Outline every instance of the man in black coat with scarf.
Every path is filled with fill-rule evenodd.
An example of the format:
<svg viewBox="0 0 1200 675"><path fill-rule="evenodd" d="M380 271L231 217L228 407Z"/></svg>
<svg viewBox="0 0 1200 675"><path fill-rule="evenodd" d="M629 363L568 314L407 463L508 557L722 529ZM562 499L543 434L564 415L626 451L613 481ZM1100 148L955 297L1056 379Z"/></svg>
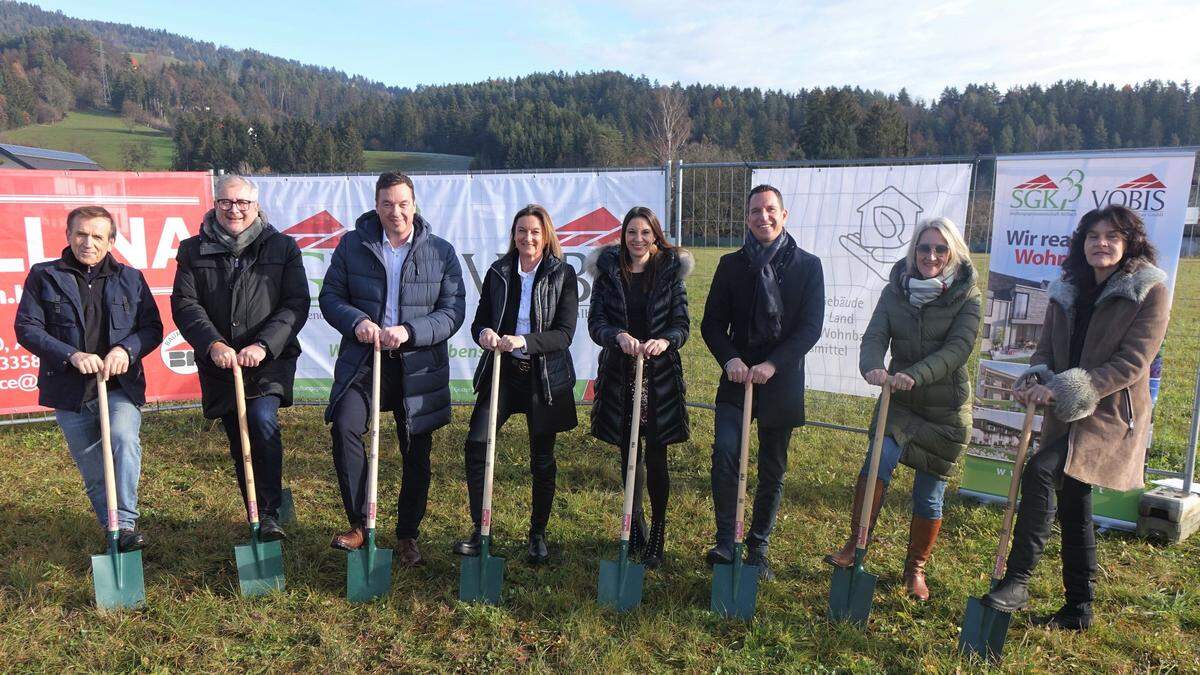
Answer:
<svg viewBox="0 0 1200 675"><path fill-rule="evenodd" d="M779 189L763 184L751 190L747 202L745 243L741 249L722 257L714 275L701 326L703 339L723 370L717 393L711 477L717 530L715 546L706 554L709 565L732 563L744 382L756 384L753 414L759 421L758 481L750 529L746 538L747 564L758 566L763 579L774 578L766 558L769 539L781 498L788 448L793 429L804 424L804 357L820 338L824 306L824 283L820 259L801 249L785 230L787 215Z"/></svg>

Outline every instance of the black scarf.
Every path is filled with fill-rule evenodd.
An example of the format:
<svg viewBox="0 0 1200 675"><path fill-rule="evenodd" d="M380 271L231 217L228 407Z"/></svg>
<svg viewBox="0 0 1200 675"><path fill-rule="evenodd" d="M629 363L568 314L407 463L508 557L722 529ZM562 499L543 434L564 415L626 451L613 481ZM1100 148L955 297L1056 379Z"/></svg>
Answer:
<svg viewBox="0 0 1200 675"><path fill-rule="evenodd" d="M772 263L774 258L793 240L786 231L769 244L761 244L750 231L746 231L743 249L749 260L755 283L751 320L749 325L748 346L756 347L777 342L782 335L783 304L778 280Z"/></svg>

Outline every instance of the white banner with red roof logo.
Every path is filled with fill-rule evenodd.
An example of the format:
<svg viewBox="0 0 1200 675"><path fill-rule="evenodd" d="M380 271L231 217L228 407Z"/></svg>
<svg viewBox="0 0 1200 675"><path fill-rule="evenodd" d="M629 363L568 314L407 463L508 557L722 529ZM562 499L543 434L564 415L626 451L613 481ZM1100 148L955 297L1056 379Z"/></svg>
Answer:
<svg viewBox="0 0 1200 675"><path fill-rule="evenodd" d="M571 350L578 379L577 398L591 398L587 385L595 377L599 350L588 335L587 322L592 280L583 270L584 259L594 247L618 242L622 216L633 206L648 206L664 219L666 199L665 173L661 170L413 176L418 210L436 234L453 244L460 258L467 290L466 319L462 328L449 342L452 388L456 400L473 400L469 382L482 352L469 334L487 267L508 250L512 216L529 203L543 204L552 216L566 259L579 274L579 318ZM313 299L310 317L300 336L303 350L296 377L295 398L317 400L327 397L341 336L323 320L317 302L321 281L338 241L362 213L374 209L375 176L255 177L262 211L276 228L294 237L302 250Z"/></svg>

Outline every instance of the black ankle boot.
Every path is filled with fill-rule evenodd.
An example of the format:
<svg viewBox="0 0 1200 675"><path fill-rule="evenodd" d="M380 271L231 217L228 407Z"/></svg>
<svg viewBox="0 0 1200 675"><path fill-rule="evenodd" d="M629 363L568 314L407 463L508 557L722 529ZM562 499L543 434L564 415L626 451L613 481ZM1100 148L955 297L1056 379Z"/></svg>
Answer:
<svg viewBox="0 0 1200 675"><path fill-rule="evenodd" d="M629 556L638 556L642 554L646 546L645 524L644 519L641 513L634 513L631 519L631 526L629 542Z"/></svg>
<svg viewBox="0 0 1200 675"><path fill-rule="evenodd" d="M643 551L642 560L642 564L648 569L656 569L662 565L664 561L665 529L665 523L662 521L654 521L650 533L649 538Z"/></svg>
<svg viewBox="0 0 1200 675"><path fill-rule="evenodd" d="M456 541L453 547L453 551L458 555L469 557L476 557L480 554L481 542L481 528L475 527L470 535L467 539Z"/></svg>
<svg viewBox="0 0 1200 675"><path fill-rule="evenodd" d="M1021 575L1006 575L994 589L981 598L981 604L994 610L1010 613L1020 611L1026 608L1030 598L1028 590L1028 577Z"/></svg>
<svg viewBox="0 0 1200 675"><path fill-rule="evenodd" d="M1089 628L1094 620L1090 602L1080 604L1068 602L1055 613L1046 617L1039 618L1033 622L1038 625L1053 629L1081 631Z"/></svg>
<svg viewBox="0 0 1200 675"><path fill-rule="evenodd" d="M549 561L550 556L544 532L530 532L528 541L527 562L532 565L540 565Z"/></svg>

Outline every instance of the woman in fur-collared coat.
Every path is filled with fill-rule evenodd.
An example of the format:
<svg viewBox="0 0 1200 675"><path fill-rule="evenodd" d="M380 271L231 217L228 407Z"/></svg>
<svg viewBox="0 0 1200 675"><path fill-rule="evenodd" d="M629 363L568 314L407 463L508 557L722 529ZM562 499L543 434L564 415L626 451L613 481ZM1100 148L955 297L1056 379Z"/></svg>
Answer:
<svg viewBox="0 0 1200 675"><path fill-rule="evenodd" d="M1091 504L1092 485L1122 491L1141 487L1151 418L1150 367L1162 344L1169 320L1170 294L1139 215L1123 206L1111 206L1085 213L1074 233L1060 279L1049 286L1050 304L1030 367L1017 381L1014 392L1019 402L1044 405L1040 449L1027 463L1023 472L1019 510L1004 580L981 600L985 605L1007 613L1023 609L1029 601L1028 581L1049 537L1056 509L1061 526L1063 575L1066 604L1043 622L1051 627L1082 630L1091 624L1097 562Z"/></svg>

